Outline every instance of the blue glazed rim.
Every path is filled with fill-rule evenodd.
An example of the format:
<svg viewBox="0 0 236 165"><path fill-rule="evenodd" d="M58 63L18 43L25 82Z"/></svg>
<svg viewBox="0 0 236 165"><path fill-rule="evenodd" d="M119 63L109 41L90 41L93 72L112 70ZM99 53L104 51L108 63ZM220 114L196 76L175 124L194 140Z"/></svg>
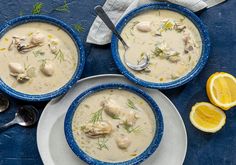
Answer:
<svg viewBox="0 0 236 165"><path fill-rule="evenodd" d="M104 165L133 165L138 164L145 160L151 155L153 154L158 147L162 138L164 129L163 117L159 108L155 101L147 94L143 91L133 86L132 86L125 84L116 84L113 83L109 84L105 84L97 86L94 87L89 89L78 96L72 103L67 111L64 123L64 129L65 135L67 142L74 153L81 158L81 159L89 164ZM107 89L117 89L126 90L132 92L136 94L145 100L149 105L153 111L156 121L156 130L153 139L151 143L145 151L138 156L130 160L123 162L111 163L98 160L91 157L82 150L80 148L77 144L73 136L72 129L72 120L77 107L85 98L95 93Z"/></svg>
<svg viewBox="0 0 236 165"><path fill-rule="evenodd" d="M65 93L71 88L73 84L75 84L80 77L82 73L85 63L85 53L83 45L79 37L78 33L74 31L71 27L62 21L48 16L42 15L28 15L26 16L22 16L8 21L3 24L0 28L0 37L1 37L8 31L14 27L25 23L36 22L41 22L48 23L61 28L63 30L69 35L74 42L77 48L78 58L78 64L76 69L72 77L65 85L58 89L52 92L44 94L36 95L24 94L26 93L19 92L15 90L6 84L0 78L0 89L9 95L18 99L29 101L44 101L49 100Z"/></svg>
<svg viewBox="0 0 236 165"><path fill-rule="evenodd" d="M165 83L157 83L145 81L136 77L135 75L128 71L124 65L123 64L119 55L118 48L118 40L117 38L113 33L111 43L112 55L115 62L117 66L123 75L127 77L130 80L136 83L145 87L163 89L169 89L178 87L188 82L198 75L205 65L207 61L209 55L211 44L210 45L210 40L207 28L197 15L196 16L193 12L186 8L179 5L172 4L163 2L158 2L160 3L155 3L144 5L133 10L124 17L119 21L116 27L120 33L126 24L128 22L133 18L139 14L148 10L168 10L173 11L179 13L183 15L193 22L194 24L197 28L200 34L202 41L202 51L201 56L198 62L191 72L190 72L184 76L177 80Z"/></svg>

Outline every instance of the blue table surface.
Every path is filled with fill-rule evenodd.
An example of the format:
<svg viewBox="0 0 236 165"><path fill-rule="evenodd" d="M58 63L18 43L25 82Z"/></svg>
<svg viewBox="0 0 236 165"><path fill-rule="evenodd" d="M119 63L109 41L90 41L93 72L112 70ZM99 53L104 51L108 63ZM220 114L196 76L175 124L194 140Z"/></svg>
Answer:
<svg viewBox="0 0 236 165"><path fill-rule="evenodd" d="M236 164L236 108L232 108L231 110L226 112L227 118L226 125L218 133L212 134L208 134L201 132L193 127L190 122L189 117L190 109L194 103L204 101L209 101L206 95L205 86L207 78L213 73L217 71L223 71L228 72L236 76L236 21L234 20L236 17L236 0L228 0L227 2L209 9L197 13L199 16L208 27L212 43L212 48L209 59L207 64L201 73L189 83L179 88L162 91L168 96L178 109L184 121L188 136L188 148L186 157L184 163L186 165L231 165ZM57 7L63 5L64 0L42 0L43 5L42 14L58 18L69 24L81 23L85 30L79 34L85 44L87 61L82 77L86 77L99 74L112 73L120 73L115 65L111 56L110 45L98 46L85 43L89 28L95 18L94 5L103 4L105 0L67 0L70 12L57 12L53 10ZM15 126L0 134L0 165L38 165L43 164L37 149L36 134L36 125L31 128L23 128L19 126ZM33 0L1 0L0 7L0 22L2 22L17 17L21 14L31 14L32 6L39 1ZM10 110L0 113L0 124L7 122L13 118L15 112L19 106L32 103L25 102L11 98ZM42 111L47 102L41 102L32 104Z"/></svg>

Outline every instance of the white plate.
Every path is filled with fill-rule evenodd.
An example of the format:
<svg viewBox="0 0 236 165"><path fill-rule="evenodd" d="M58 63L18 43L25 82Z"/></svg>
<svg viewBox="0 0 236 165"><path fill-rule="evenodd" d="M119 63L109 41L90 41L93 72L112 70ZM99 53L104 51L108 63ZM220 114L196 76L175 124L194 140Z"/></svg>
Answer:
<svg viewBox="0 0 236 165"><path fill-rule="evenodd" d="M37 131L37 143L38 147L42 160L45 165L80 165L85 163L80 160L71 150L68 145L65 138L64 131L64 118L66 113L69 106L76 97L82 92L87 89L100 84L105 83L125 83L135 85L127 80L121 75L112 75L107 75L94 76L87 78L81 80L63 97L55 99L48 103L43 112L39 121ZM147 160L142 164L153 165L182 165L186 154L187 146L187 137L185 127L181 117L175 107L167 97L158 90L150 89L145 88L138 86L152 96L157 103L161 110L164 120L164 134L161 142L159 147L155 153Z"/></svg>

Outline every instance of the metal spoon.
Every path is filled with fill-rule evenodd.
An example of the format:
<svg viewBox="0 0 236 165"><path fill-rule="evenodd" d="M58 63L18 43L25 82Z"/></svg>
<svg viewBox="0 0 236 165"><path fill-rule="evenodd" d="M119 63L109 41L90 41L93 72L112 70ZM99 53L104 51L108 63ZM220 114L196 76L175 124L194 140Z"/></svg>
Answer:
<svg viewBox="0 0 236 165"><path fill-rule="evenodd" d="M38 121L39 117L39 115L38 110L34 107L30 105L27 105L20 107L18 111L16 112L15 117L13 120L1 126L0 127L0 131L3 131L13 125L16 124L27 127L28 126L30 126L34 124Z"/></svg>
<svg viewBox="0 0 236 165"><path fill-rule="evenodd" d="M0 93L0 112L2 112L8 109L9 105L9 100L6 95L5 95L2 93Z"/></svg>
<svg viewBox="0 0 236 165"><path fill-rule="evenodd" d="M129 63L126 58L126 53L129 48L129 46L127 44L116 29L115 26L110 19L103 9L102 6L99 5L94 8L94 9L96 12L96 13L102 20L106 25L117 37L121 42L125 50L124 59L125 64L130 68L137 71L140 71L144 69L148 66L149 62L149 57L145 54L141 61L136 65Z"/></svg>

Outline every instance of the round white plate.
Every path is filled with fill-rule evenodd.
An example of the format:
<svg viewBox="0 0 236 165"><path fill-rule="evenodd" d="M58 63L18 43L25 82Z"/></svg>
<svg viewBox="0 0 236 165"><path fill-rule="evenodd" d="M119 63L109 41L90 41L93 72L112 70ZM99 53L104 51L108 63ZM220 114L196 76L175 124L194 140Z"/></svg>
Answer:
<svg viewBox="0 0 236 165"><path fill-rule="evenodd" d="M79 94L87 89L100 84L109 83L123 83L135 85L127 80L121 75L110 75L103 75L90 77L80 80L67 94L60 98L55 99L49 102L45 108L42 114L38 124L37 133L37 143L40 155L44 164L47 165L81 165L85 163L80 160L71 150L68 145L65 138L64 131L64 118L68 108L72 102ZM152 96L159 106L163 116L164 120L164 134L159 147L155 153L142 164L149 165L182 165L186 154L187 146L187 137L185 127L181 117L175 107L167 97L158 90L150 89L145 88L138 86Z"/></svg>

